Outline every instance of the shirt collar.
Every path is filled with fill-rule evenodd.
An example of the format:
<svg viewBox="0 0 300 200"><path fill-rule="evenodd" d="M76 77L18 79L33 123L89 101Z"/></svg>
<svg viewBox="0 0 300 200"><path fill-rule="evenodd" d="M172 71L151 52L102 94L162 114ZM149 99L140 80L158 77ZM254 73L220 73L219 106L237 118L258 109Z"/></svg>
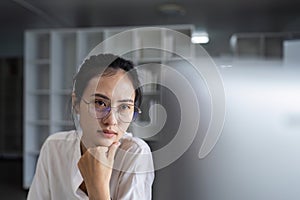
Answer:
<svg viewBox="0 0 300 200"><path fill-rule="evenodd" d="M79 161L81 156L80 143L80 139L78 135L78 133L76 137L75 147L73 155L72 164L71 177L72 189L75 194L78 193L79 187L81 184L83 180L81 174L77 165Z"/></svg>

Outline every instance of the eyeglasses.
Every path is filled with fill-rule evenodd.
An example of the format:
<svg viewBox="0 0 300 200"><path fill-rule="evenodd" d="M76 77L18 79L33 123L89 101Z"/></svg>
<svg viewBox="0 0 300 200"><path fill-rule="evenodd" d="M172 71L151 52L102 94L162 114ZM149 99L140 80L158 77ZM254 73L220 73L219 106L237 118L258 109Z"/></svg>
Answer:
<svg viewBox="0 0 300 200"><path fill-rule="evenodd" d="M128 123L135 121L138 116L138 114L142 113L141 109L133 105L134 104L123 103L115 107L110 106L110 102L109 100L99 99L94 99L90 101L90 102L82 98L83 102L85 102L88 106L88 111L92 117L96 118L97 119L102 119L108 116L112 109L116 109L117 113L117 117L121 122Z"/></svg>

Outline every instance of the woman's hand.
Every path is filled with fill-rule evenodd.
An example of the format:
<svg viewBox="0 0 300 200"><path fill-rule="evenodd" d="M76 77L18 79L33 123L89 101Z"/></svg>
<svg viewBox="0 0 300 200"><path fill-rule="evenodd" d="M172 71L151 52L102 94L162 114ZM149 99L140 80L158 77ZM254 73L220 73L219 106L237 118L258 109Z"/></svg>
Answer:
<svg viewBox="0 0 300 200"><path fill-rule="evenodd" d="M99 200L106 200L110 199L110 195L109 184L112 172L112 169L114 161L114 156L119 145L119 143L117 142L108 147L99 146L97 147L87 149L80 159L78 163L78 167L84 180L85 186L86 186L88 195L90 200L96 199Z"/></svg>

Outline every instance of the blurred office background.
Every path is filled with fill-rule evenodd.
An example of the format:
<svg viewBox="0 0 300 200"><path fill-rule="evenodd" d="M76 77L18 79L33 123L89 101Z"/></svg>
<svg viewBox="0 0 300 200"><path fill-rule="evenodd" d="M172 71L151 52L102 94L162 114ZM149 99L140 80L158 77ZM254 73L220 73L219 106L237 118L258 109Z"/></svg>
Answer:
<svg viewBox="0 0 300 200"><path fill-rule="evenodd" d="M0 22L1 26L0 39L0 162L0 199L26 199L27 190L24 186L23 158L24 152L24 98L26 94L25 87L25 31L34 29L55 30L68 28L133 27L175 25L191 25L195 28L191 33L206 33L210 42L201 45L214 60L223 78L227 102L226 106L227 112L223 131L217 144L211 153L204 159L199 159L197 155L209 119L204 119L195 141L183 156L171 165L156 172L156 178L153 188L153 199L203 199L207 200L234 199L300 199L300 194L297 189L300 178L300 162L299 158L300 146L299 72L300 32L300 2L292 0L258 0L250 1L228 0L198 1L186 0L164 1L160 0L148 1L133 0L125 1L106 1L54 0L50 1L24 0L1 0L0 5ZM163 100L174 98L174 94L162 90L162 103L170 117L161 133L166 135L162 141L149 143L156 150L173 138L174 124L180 122L177 102L170 103ZM201 100L202 116L209 115L208 93L200 76L189 79L197 92L204 92L197 97ZM189 78L194 74L191 66L180 67L185 63L176 63L173 67Z"/></svg>

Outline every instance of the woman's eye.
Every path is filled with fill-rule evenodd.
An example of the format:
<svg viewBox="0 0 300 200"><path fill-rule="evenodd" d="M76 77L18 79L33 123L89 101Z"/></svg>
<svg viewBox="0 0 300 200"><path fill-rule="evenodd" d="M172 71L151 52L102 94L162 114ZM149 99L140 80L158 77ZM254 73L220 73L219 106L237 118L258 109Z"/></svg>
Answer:
<svg viewBox="0 0 300 200"><path fill-rule="evenodd" d="M125 104L123 104L119 106L121 110L130 110L131 106L132 105Z"/></svg>
<svg viewBox="0 0 300 200"><path fill-rule="evenodd" d="M106 103L104 101L100 100L95 100L95 106L100 107L104 106L105 107L106 107Z"/></svg>

